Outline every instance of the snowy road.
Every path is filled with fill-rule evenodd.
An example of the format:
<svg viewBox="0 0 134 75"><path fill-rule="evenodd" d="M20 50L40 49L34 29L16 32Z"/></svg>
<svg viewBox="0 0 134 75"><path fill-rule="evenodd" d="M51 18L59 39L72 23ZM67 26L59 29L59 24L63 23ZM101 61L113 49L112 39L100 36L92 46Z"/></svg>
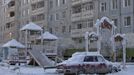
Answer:
<svg viewBox="0 0 134 75"><path fill-rule="evenodd" d="M14 67L8 67L0 66L0 75L64 75L62 74L57 74L55 71L55 69L50 69L43 71L45 70L39 67L20 67L20 69L18 69L14 70ZM134 75L133 73L134 71L134 65L127 65L127 68L126 69L119 72L118 73L108 74L106 75ZM84 75L83 73L82 75Z"/></svg>

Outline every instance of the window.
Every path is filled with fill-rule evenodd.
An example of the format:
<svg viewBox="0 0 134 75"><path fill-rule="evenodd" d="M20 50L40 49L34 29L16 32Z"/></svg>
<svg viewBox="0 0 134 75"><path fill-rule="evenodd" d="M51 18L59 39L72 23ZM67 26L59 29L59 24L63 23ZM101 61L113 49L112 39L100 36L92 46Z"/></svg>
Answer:
<svg viewBox="0 0 134 75"><path fill-rule="evenodd" d="M26 0L24 0L24 5L26 2Z"/></svg>
<svg viewBox="0 0 134 75"><path fill-rule="evenodd" d="M62 18L65 18L66 16L66 11L63 11L62 14Z"/></svg>
<svg viewBox="0 0 134 75"><path fill-rule="evenodd" d="M45 19L45 17L44 13L40 13L42 14L38 14L37 17L37 21L40 21Z"/></svg>
<svg viewBox="0 0 134 75"><path fill-rule="evenodd" d="M29 16L30 13L30 10L28 8L27 12Z"/></svg>
<svg viewBox="0 0 134 75"><path fill-rule="evenodd" d="M93 10L94 6L93 7L93 2L88 2L83 5L84 11L91 10Z"/></svg>
<svg viewBox="0 0 134 75"><path fill-rule="evenodd" d="M53 15L50 15L50 21L54 20L53 19Z"/></svg>
<svg viewBox="0 0 134 75"><path fill-rule="evenodd" d="M36 21L41 21L45 19L45 17L44 13L39 13L41 14L33 15L31 18L33 22Z"/></svg>
<svg viewBox="0 0 134 75"><path fill-rule="evenodd" d="M97 56L87 56L84 58L84 62L97 62L98 61Z"/></svg>
<svg viewBox="0 0 134 75"><path fill-rule="evenodd" d="M111 9L117 9L117 4L118 6L117 1L118 0L112 0L111 4L112 3L111 7L113 8Z"/></svg>
<svg viewBox="0 0 134 75"><path fill-rule="evenodd" d="M44 1L41 1L37 3L37 8L41 8L45 6L45 5Z"/></svg>
<svg viewBox="0 0 134 75"><path fill-rule="evenodd" d="M15 12L13 11L10 12L10 17L14 17L15 16Z"/></svg>
<svg viewBox="0 0 134 75"><path fill-rule="evenodd" d="M6 28L10 28L10 23L6 23Z"/></svg>
<svg viewBox="0 0 134 75"><path fill-rule="evenodd" d="M7 29L13 27L15 23L13 20L12 22L10 22L6 23L6 27Z"/></svg>
<svg viewBox="0 0 134 75"><path fill-rule="evenodd" d="M62 0L62 4L66 4L66 0Z"/></svg>
<svg viewBox="0 0 134 75"><path fill-rule="evenodd" d="M87 21L87 26L89 27L93 27L93 20L92 19Z"/></svg>
<svg viewBox="0 0 134 75"><path fill-rule="evenodd" d="M49 28L50 33L54 33L53 32L52 28Z"/></svg>
<svg viewBox="0 0 134 75"><path fill-rule="evenodd" d="M117 26L118 24L118 19L111 19L114 21L114 25Z"/></svg>
<svg viewBox="0 0 134 75"><path fill-rule="evenodd" d="M104 62L105 61L103 57L99 56L98 57L98 61L100 62Z"/></svg>
<svg viewBox="0 0 134 75"><path fill-rule="evenodd" d="M23 10L22 15L23 16L27 15L26 14L26 10Z"/></svg>
<svg viewBox="0 0 134 75"><path fill-rule="evenodd" d="M71 25L69 25L69 32L71 32Z"/></svg>
<svg viewBox="0 0 134 75"><path fill-rule="evenodd" d="M102 12L106 11L107 7L106 9L106 2L102 3L101 4L100 9Z"/></svg>
<svg viewBox="0 0 134 75"><path fill-rule="evenodd" d="M39 2L32 4L31 3L32 10L36 10L36 9L44 7L45 5L44 1L39 1Z"/></svg>
<svg viewBox="0 0 134 75"><path fill-rule="evenodd" d="M60 0L55 0L56 2L55 1L57 7L58 6L60 5Z"/></svg>
<svg viewBox="0 0 134 75"><path fill-rule="evenodd" d="M80 13L82 10L81 5L76 6L72 7L72 13Z"/></svg>
<svg viewBox="0 0 134 75"><path fill-rule="evenodd" d="M37 9L36 8L36 4L31 4L32 11L33 10Z"/></svg>
<svg viewBox="0 0 134 75"><path fill-rule="evenodd" d="M81 29L82 28L82 24L77 24L77 29Z"/></svg>
<svg viewBox="0 0 134 75"><path fill-rule="evenodd" d="M124 17L124 26L130 26L131 24L131 17L129 15L128 17Z"/></svg>
<svg viewBox="0 0 134 75"><path fill-rule="evenodd" d="M53 8L53 1L50 1L50 6L48 7Z"/></svg>
<svg viewBox="0 0 134 75"><path fill-rule="evenodd" d="M11 7L15 5L15 1L11 1L8 5L8 7Z"/></svg>
<svg viewBox="0 0 134 75"><path fill-rule="evenodd" d="M60 14L56 13L56 18L55 16L56 20L59 20L59 15Z"/></svg>
<svg viewBox="0 0 134 75"><path fill-rule="evenodd" d="M126 7L130 6L131 1L129 0L123 0L123 6Z"/></svg>
<svg viewBox="0 0 134 75"><path fill-rule="evenodd" d="M66 30L66 26L62 26L62 32L64 33Z"/></svg>

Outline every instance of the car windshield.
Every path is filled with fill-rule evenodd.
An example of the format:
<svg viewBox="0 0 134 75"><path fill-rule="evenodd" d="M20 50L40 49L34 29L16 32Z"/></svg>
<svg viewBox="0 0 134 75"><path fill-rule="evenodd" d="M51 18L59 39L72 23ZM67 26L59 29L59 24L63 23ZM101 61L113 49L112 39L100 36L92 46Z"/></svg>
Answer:
<svg viewBox="0 0 134 75"><path fill-rule="evenodd" d="M99 56L97 57L99 62L104 62L105 61L103 57L101 56Z"/></svg>
<svg viewBox="0 0 134 75"><path fill-rule="evenodd" d="M83 56L79 55L80 56L74 56L68 59L68 61L81 61Z"/></svg>

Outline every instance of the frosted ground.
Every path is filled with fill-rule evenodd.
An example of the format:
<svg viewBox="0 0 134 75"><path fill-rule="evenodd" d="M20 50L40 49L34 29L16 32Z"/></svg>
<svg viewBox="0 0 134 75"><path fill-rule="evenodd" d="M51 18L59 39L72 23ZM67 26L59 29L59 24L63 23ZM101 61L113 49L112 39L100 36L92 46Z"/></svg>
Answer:
<svg viewBox="0 0 134 75"><path fill-rule="evenodd" d="M57 69L50 69L44 70L43 68L37 67L28 67L24 66L26 67L23 66L19 67L19 69L14 66L9 66L11 67L7 66L0 66L0 75L62 75L64 74L59 74L54 71ZM127 65L127 68L117 73L107 74L108 75L134 75L133 72L134 74L134 64L131 64ZM82 75L84 75L83 73Z"/></svg>

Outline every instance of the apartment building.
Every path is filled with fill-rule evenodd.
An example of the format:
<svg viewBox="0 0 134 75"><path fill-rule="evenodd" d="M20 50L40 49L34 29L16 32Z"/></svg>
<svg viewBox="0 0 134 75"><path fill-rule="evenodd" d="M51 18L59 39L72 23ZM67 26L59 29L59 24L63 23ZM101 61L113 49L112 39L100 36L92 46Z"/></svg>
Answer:
<svg viewBox="0 0 134 75"><path fill-rule="evenodd" d="M102 16L106 16L112 20L113 20L116 27L117 27L115 31L117 33L125 33L127 38L128 38L127 41L127 47L129 48L133 48L134 44L133 44L134 42L132 38L133 38L134 28L134 1L132 0L98 0L99 2L99 9L98 7L99 11L98 14L99 16L97 17L101 18Z"/></svg>
<svg viewBox="0 0 134 75"><path fill-rule="evenodd" d="M117 32L124 33L133 33L134 31L133 22L134 12L133 14L134 10L134 1L132 0L99 0L100 7L99 8L99 17L106 16L113 20L115 24L117 27Z"/></svg>
<svg viewBox="0 0 134 75"><path fill-rule="evenodd" d="M57 35L58 36L60 41L59 42L60 47L64 48L62 47L66 48L72 45L72 41L70 37L71 27L71 18L70 20L71 16L71 0L48 0L49 4L48 2L49 5L47 6L49 7L48 10L48 16L49 14L48 21L48 25L49 25L48 27L50 32L52 32L52 33Z"/></svg>
<svg viewBox="0 0 134 75"><path fill-rule="evenodd" d="M0 36L1 40L0 42L3 43L4 43L8 41L12 38L14 38L18 39L19 35L18 36L19 28L18 30L19 26L19 19L18 15L19 15L21 14L16 12L19 12L19 7L16 5L19 5L19 1L17 0L18 1L14 0L11 0L10 3L9 3L6 5L4 5L2 1L4 0L1 0L2 4L1 5L1 26L0 24L1 28L1 38Z"/></svg>
<svg viewBox="0 0 134 75"><path fill-rule="evenodd" d="M75 41L76 48L84 48L84 43L85 45L84 39L84 35L86 31L90 31L88 32L94 31L95 27L94 25L96 21L96 20L98 17L98 0L72 0L71 5L72 5L71 10L71 24L72 22L71 27L71 37L73 40L74 41Z"/></svg>

